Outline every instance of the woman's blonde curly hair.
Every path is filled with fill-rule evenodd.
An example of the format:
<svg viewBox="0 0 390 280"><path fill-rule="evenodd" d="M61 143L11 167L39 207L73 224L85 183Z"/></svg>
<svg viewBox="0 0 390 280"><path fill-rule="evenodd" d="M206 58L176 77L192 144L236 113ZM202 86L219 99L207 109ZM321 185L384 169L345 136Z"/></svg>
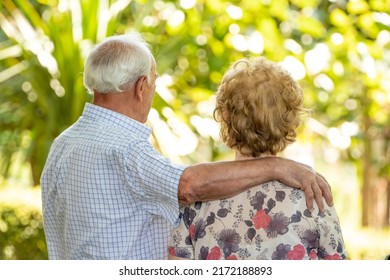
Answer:
<svg viewBox="0 0 390 280"><path fill-rule="evenodd" d="M221 124L220 136L227 146L240 152L242 155L256 157L263 153L269 152L270 154L275 155L296 140L296 129L300 125L302 113L306 111L303 107L303 93L301 88L288 72L282 69L279 65L262 57L254 59L242 59L233 64L225 74L216 95L216 106L213 117Z"/></svg>

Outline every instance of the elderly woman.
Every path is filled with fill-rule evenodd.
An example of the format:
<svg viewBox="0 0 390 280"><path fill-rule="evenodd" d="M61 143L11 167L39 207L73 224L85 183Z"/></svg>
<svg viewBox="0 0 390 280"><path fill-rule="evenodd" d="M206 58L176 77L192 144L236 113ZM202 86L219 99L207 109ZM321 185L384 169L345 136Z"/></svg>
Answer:
<svg viewBox="0 0 390 280"><path fill-rule="evenodd" d="M179 227L174 230L168 248L170 259L261 259L265 260L330 259L346 259L346 251L338 218L334 207L326 207L325 211L320 212L316 205L314 209L307 209L303 191L292 188L278 181L271 181L238 194L232 198L193 204L182 209L182 221ZM278 65L263 58L252 59L242 59L233 64L225 74L217 93L215 117L221 125L221 137L228 147L235 151L237 161L252 158L275 156L287 146L295 141L297 129L301 122L301 117L304 112L302 90L294 79Z"/></svg>

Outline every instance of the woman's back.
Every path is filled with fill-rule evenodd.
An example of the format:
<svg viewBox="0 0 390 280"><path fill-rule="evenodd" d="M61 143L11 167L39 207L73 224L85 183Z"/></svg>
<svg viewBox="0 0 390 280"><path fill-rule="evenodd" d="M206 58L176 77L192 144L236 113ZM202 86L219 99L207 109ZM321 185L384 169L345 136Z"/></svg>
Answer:
<svg viewBox="0 0 390 280"><path fill-rule="evenodd" d="M307 209L303 192L275 181L258 186L229 199L195 204L184 209L181 224L173 233L169 255L184 258L203 259L346 259L346 253L339 222L334 208L328 208L321 214L316 207L311 213ZM233 64L224 75L216 95L216 106L213 117L221 124L220 132L221 140L235 152L236 160L247 159L268 156L275 156L295 141L302 114L306 112L303 106L303 90L289 73L276 63L261 57L253 59L241 59Z"/></svg>
<svg viewBox="0 0 390 280"><path fill-rule="evenodd" d="M320 213L316 207L312 213L307 209L303 192L285 185L277 181L272 181L253 188L228 199L194 204L183 209L181 226L174 230L169 249L170 255L178 257L193 259L292 259L346 259L346 253L338 218L334 208L326 208L325 213Z"/></svg>

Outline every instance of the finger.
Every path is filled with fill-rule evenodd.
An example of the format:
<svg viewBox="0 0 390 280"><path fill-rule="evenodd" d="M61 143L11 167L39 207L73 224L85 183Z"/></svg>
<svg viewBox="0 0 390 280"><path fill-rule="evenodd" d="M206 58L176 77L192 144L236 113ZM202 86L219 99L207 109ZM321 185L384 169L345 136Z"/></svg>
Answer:
<svg viewBox="0 0 390 280"><path fill-rule="evenodd" d="M325 207L324 205L323 194L323 193L318 183L319 182L313 182L312 187L314 195L314 200L315 200L318 207L321 212L323 212Z"/></svg>
<svg viewBox="0 0 390 280"><path fill-rule="evenodd" d="M332 191L329 183L324 176L319 173L315 173L320 177L321 177L321 178L326 184L330 191L331 192Z"/></svg>
<svg viewBox="0 0 390 280"><path fill-rule="evenodd" d="M322 195L325 199L326 203L331 207L333 206L333 198L331 188L329 184L325 178L320 174L317 173L318 176L316 177L317 183L319 187L321 190Z"/></svg>
<svg viewBox="0 0 390 280"><path fill-rule="evenodd" d="M313 208L314 192L313 193L311 185L304 185L300 188L304 191L306 200L306 204L307 208L311 211Z"/></svg>

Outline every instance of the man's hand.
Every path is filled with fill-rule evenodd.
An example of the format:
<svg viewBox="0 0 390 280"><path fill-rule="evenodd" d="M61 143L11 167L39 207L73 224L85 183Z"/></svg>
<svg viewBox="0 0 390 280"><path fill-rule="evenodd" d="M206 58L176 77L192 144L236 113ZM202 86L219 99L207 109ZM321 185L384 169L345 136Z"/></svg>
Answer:
<svg viewBox="0 0 390 280"><path fill-rule="evenodd" d="M315 171L310 167L301 163L296 162L286 159L280 159L283 161L279 166L282 173L280 174L281 178L280 181L289 186L297 188L303 190L305 194L306 202L308 209L311 210L313 209L313 199L317 204L320 211L324 211L324 203L323 199L325 198L326 203L330 206L333 206L333 199L330 185L323 176Z"/></svg>
<svg viewBox="0 0 390 280"><path fill-rule="evenodd" d="M308 209L313 210L313 200L315 200L320 210L324 210L323 197L329 206L333 206L333 201L330 187L325 178L306 165L289 160L277 157L261 157L261 158L223 162L205 163L187 167L184 171L179 182L178 193L179 200L181 204L186 205L198 201L207 201L231 197L254 186L273 180L278 180L289 186L301 189L305 192L306 202Z"/></svg>

